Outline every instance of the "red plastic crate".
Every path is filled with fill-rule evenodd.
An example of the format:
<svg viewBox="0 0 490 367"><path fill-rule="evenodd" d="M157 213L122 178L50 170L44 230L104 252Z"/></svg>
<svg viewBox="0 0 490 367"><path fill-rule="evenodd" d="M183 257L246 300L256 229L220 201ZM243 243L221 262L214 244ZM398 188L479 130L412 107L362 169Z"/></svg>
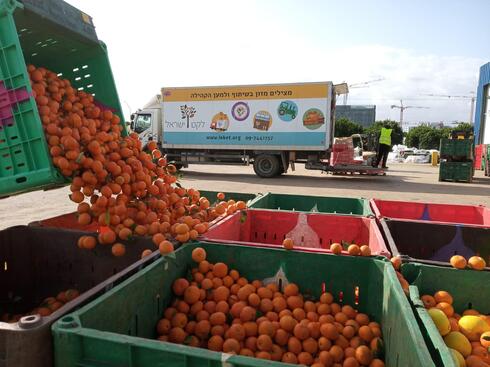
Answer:
<svg viewBox="0 0 490 367"><path fill-rule="evenodd" d="M222 243L233 243L253 246L272 247L282 246L283 241L286 237L294 239L295 248L309 252L330 252L329 248L332 243L343 241L360 245L369 245L373 255L392 256L387 248L374 218L357 217L318 213L308 213L249 209L237 213L225 219L210 229L204 235L204 240Z"/></svg>
<svg viewBox="0 0 490 367"><path fill-rule="evenodd" d="M474 169L478 170L482 170L482 160L485 148L485 144L475 145L474 162Z"/></svg>
<svg viewBox="0 0 490 367"><path fill-rule="evenodd" d="M416 202L394 201L371 199L370 203L373 211L378 219L384 218L397 219L416 221L426 221L439 223L462 224L470 224L475 226L490 227L490 210L484 206L459 205Z"/></svg>
<svg viewBox="0 0 490 367"><path fill-rule="evenodd" d="M53 217L30 223L28 224L31 226L36 226L74 230L92 232L99 232L101 227L96 221L88 225L81 225L78 223L77 212L73 212L71 213L65 214L58 216Z"/></svg>

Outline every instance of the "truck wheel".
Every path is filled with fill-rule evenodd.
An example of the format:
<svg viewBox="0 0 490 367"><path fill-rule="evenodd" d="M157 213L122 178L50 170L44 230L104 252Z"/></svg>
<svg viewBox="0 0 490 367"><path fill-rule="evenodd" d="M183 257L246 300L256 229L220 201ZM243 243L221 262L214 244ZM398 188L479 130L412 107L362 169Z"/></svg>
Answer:
<svg viewBox="0 0 490 367"><path fill-rule="evenodd" d="M260 177L265 178L271 178L277 176L279 173L280 175L281 165L279 161L279 157L275 155L264 155L266 154L255 157L253 165L255 173Z"/></svg>

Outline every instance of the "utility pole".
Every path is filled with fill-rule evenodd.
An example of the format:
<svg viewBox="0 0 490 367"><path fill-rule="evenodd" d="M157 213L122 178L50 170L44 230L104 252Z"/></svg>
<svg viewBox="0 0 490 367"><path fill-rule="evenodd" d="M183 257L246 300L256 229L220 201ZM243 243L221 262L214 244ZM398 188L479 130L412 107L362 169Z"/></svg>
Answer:
<svg viewBox="0 0 490 367"><path fill-rule="evenodd" d="M399 123L402 130L403 130L403 114L406 109L413 109L411 108L420 109L429 109L429 107L419 106L404 106L403 104L403 100L400 100L400 105L391 105L391 109L397 108L400 109L400 121Z"/></svg>

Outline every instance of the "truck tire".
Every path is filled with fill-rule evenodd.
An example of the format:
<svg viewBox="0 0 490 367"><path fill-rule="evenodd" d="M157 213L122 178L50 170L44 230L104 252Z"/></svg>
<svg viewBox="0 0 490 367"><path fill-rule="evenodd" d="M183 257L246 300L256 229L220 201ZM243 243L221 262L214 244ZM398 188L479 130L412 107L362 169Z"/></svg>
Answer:
<svg viewBox="0 0 490 367"><path fill-rule="evenodd" d="M279 157L275 155L261 154L254 158L253 168L255 173L260 177L265 178L271 178L276 176L280 174L281 170L281 164L279 160Z"/></svg>

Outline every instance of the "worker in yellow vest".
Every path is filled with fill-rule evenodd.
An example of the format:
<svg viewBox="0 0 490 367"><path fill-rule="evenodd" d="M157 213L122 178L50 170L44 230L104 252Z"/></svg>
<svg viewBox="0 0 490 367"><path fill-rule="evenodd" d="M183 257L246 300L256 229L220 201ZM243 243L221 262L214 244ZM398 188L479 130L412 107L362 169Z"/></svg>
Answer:
<svg viewBox="0 0 490 367"><path fill-rule="evenodd" d="M382 127L379 139L378 147L378 151L376 160L375 167L378 167L380 162L382 161L382 168L388 168L386 165L388 154L391 150L391 137L393 129L391 129L387 123Z"/></svg>

